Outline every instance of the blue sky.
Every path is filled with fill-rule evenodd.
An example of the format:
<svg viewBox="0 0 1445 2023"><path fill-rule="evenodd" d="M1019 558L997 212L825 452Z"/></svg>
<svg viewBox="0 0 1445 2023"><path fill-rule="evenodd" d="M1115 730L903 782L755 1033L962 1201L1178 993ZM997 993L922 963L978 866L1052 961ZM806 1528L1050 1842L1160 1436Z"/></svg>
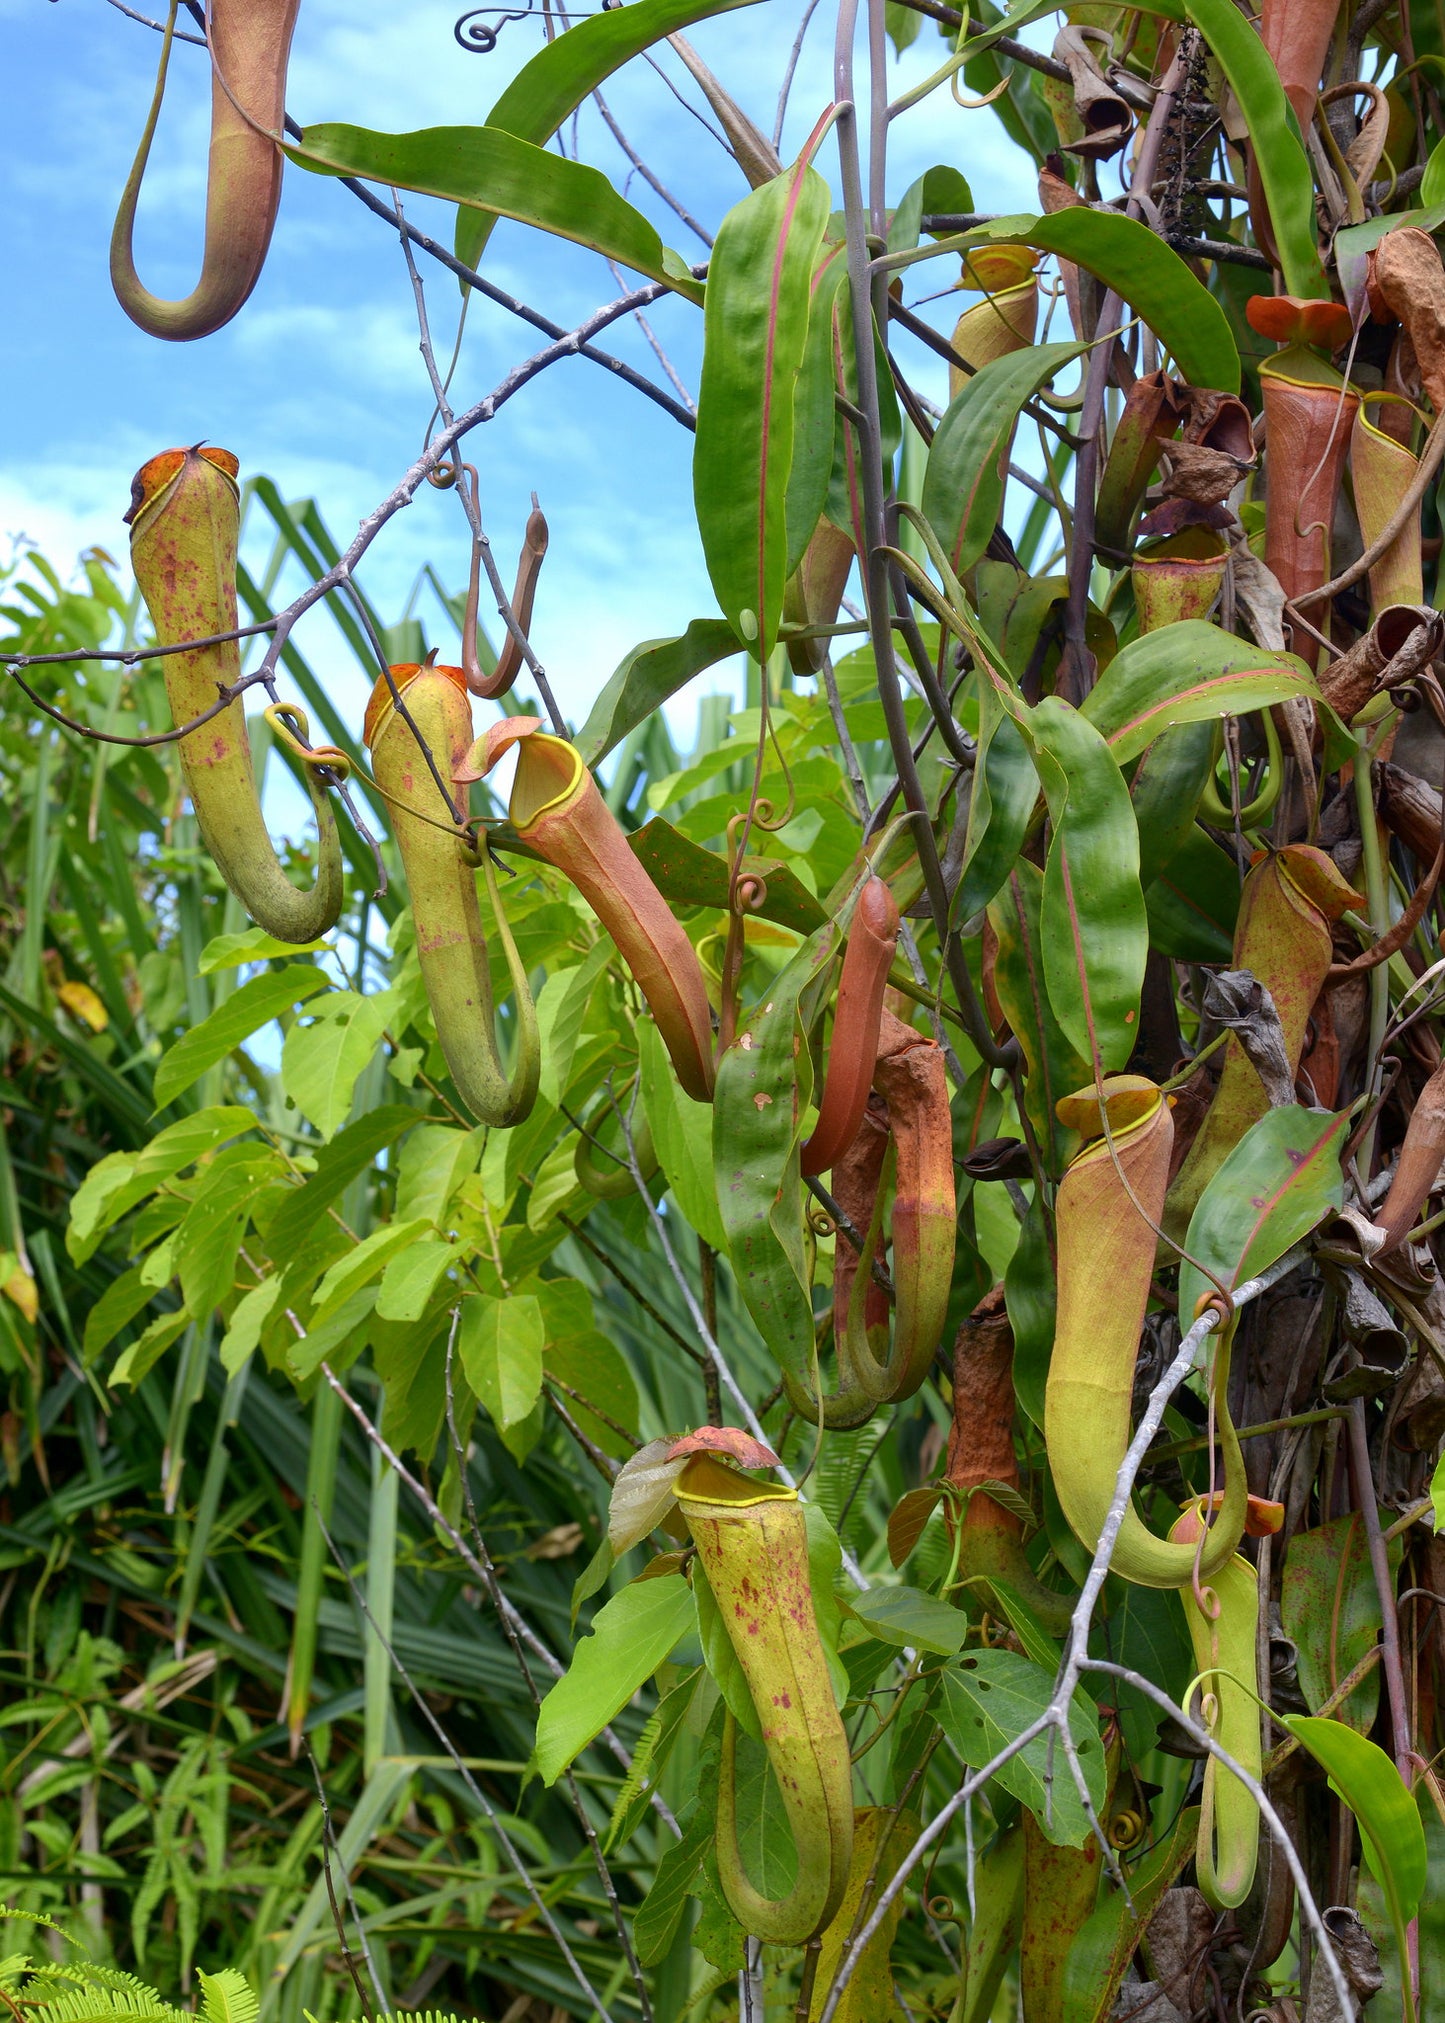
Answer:
<svg viewBox="0 0 1445 2023"><path fill-rule="evenodd" d="M30 535L63 571L90 542L124 557L123 513L134 468L157 449L205 436L236 451L245 472L268 471L288 497L313 496L342 540L416 455L431 407L406 271L394 236L337 183L289 169L269 262L251 301L227 329L191 345L162 344L133 327L114 302L106 275L110 225L152 88L160 38L101 0L0 0L9 87L4 202L6 414L0 441L0 536ZM692 519L689 435L661 411L583 359L543 374L468 443L481 471L484 516L508 575L534 489L549 517L552 541L533 636L565 708L576 720L627 649L715 610ZM303 0L288 86L288 109L303 123L336 119L387 130L479 121L541 37L533 21L509 24L491 56L466 55L454 42L452 0ZM136 264L155 293L187 293L199 264L210 96L202 52L179 48L142 201ZM747 191L739 170L652 68L638 61L605 88L611 110L659 175L710 228ZM962 111L943 88L894 128L890 196L934 161L962 168L982 209L1034 209L1033 179L988 112ZM802 12L802 0L762 0L694 30L695 45L759 125L771 129L779 79ZM619 292L603 260L589 252L506 223L492 237L484 270L567 326ZM467 553L458 502L426 490L373 547L361 580L387 619L397 615L421 564L430 559L452 587L464 582ZM527 328L491 304L473 302L453 388L459 407L481 397L537 345ZM817 8L795 83L782 147L788 159L830 98L832 7ZM580 146L691 260L705 249L635 175L590 106L581 117ZM688 388L696 392L702 317L687 303L666 299L650 313L658 337ZM300 642L358 715L366 686L319 616ZM437 347L450 349L460 300L453 278L423 260ZM891 77L894 90L936 66L945 49L929 24ZM657 376L644 336L629 320L606 335L607 346ZM449 243L453 216L443 205L410 197L408 215ZM675 55L664 50L660 64L694 105L699 101ZM946 397L942 368L926 364L919 379L935 398Z"/></svg>

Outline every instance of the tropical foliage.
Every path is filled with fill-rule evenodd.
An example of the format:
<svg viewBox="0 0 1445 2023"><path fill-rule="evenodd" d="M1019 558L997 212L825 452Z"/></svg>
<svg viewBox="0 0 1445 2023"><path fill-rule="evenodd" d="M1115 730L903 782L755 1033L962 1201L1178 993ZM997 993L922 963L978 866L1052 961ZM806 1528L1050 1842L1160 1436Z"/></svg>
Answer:
<svg viewBox="0 0 1445 2023"><path fill-rule="evenodd" d="M132 1970L203 2006L211 2023L447 2008L488 2017L991 2018L1430 2016L1442 1993L1441 1368L1436 1198L1445 1150L1440 952L1445 272L1439 22L1419 5L1268 0L1257 22L1220 0L1070 8L1045 49L1031 4L979 19L933 4L839 6L833 89L792 161L735 102L680 33L715 6L651 0L576 20L527 63L477 129L282 128L290 9L214 4L215 143L203 279L183 304L148 294L128 251L147 138L122 204L112 271L123 307L159 339L199 336L241 311L265 257L285 156L299 169L457 203L456 252L410 237L479 289L498 217L577 242L644 279L470 405L454 404L421 313L436 432L343 554L324 519L212 445L158 450L135 478L129 594L98 550L72 585L30 554L7 577L3 1010L10 1065L0 1144L0 1364L5 1374L0 1860L16 1908L61 1920L101 1965L0 1965L0 1995L20 2015L172 2014ZM697 402L604 355L614 375L676 416L716 609L628 654L578 723L564 720L527 636L549 534L534 511L509 598L462 445L550 365L666 295L701 323ZM737 158L739 192L695 269L600 171L546 145L615 69L667 38ZM361 593L366 551L425 482L455 492L470 581L390 620ZM991 216L959 167L985 119L1034 161L1038 213ZM943 91L960 103L953 158L895 188L889 125ZM338 711L305 656L326 614L375 686L361 723ZM705 695L688 750L675 697L741 656L743 696ZM936 66L892 98L894 63L937 26ZM272 842L281 805L310 816L316 843Z"/></svg>

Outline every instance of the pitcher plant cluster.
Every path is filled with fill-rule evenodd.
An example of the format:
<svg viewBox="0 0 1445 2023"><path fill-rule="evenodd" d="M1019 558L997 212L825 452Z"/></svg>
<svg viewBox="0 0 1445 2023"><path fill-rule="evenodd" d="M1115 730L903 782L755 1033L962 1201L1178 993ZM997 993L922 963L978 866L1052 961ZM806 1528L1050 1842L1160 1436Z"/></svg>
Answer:
<svg viewBox="0 0 1445 2023"><path fill-rule="evenodd" d="M423 453L297 600L238 623L239 456L206 442L151 456L125 518L154 643L110 657L162 672L181 798L249 930L226 958L250 977L158 1060L155 1135L94 1165L72 1206L70 1253L116 1260L85 1350L110 1384L137 1384L179 1338L362 1427L507 1635L536 1707L531 1764L489 1816L565 1791L616 1947L607 1985L506 1842L554 1963L558 2014L1103 2022L1108 2017L1429 2015L1445 2001L1444 1617L1445 1306L1437 1244L1445 1140L1440 467L1445 458L1445 28L1418 0L1155 0L1065 8L811 0L797 35L833 39L832 86L794 160L755 119L682 34L708 16L715 50L749 47L748 0L655 0L560 16L481 125L399 133L288 121L284 83L297 5L210 0L212 134L202 276L184 302L158 301L137 276L130 241L178 13L111 246L119 302L157 340L197 339L242 312L264 263L286 164L345 184L400 234L437 424ZM529 634L548 597L547 524L534 499L510 596L483 527L486 470L462 446L516 394L615 320L671 298L702 359L695 403L628 367L627 384L676 416L716 610L628 655L578 727L563 720ZM436 369L416 248L480 292L498 217L598 251L641 282L463 408ZM676 58L734 159L738 195L694 266L604 174L548 144L621 66L650 52ZM475 1524L467 1450L485 1425L516 1459L555 1450L589 1473L596 1523L567 1624L526 1621ZM459 665L384 638L355 582L364 554L426 483L457 499ZM286 686L296 627L323 600L359 630L376 681L363 725L310 717ZM659 1261L676 1418L649 1417L590 1291L596 1266L626 1307L631 1251ZM669 698L741 655L748 703L689 765L657 766ZM268 832L245 700L256 732L302 780L317 828L309 883ZM275 1017L294 1128L223 1099L222 1064ZM1037 210L998 217L973 172L1002 129L1037 173ZM955 138L907 188L890 166L894 125L946 108ZM285 1712L294 1746L306 1730L317 1646L298 1606ZM407 192L456 204L454 253L408 225ZM51 704L61 653L9 660L41 708ZM327 1488L309 1481L307 1525L322 1580ZM33 1337L37 1292L16 1257L8 1293ZM367 918L385 894L389 952L367 959ZM625 1767L610 1809L578 1772Z"/></svg>

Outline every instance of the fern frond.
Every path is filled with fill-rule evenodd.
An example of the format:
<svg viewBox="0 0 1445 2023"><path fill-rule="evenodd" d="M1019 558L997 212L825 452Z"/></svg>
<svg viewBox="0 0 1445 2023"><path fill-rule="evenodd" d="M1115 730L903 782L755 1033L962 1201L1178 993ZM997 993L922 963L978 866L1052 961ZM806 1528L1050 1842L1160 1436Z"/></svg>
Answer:
<svg viewBox="0 0 1445 2023"><path fill-rule="evenodd" d="M154 1991L138 1986L134 1988L114 1988L90 1987L66 1992L30 2011L33 2023L193 2023L186 2013L167 2004Z"/></svg>
<svg viewBox="0 0 1445 2023"><path fill-rule="evenodd" d="M120 1991L155 2002L161 2000L158 1991L134 1975L114 1966L85 1960L59 1963L39 1962L31 1970L31 1985L40 1982L62 1984L67 1987L92 1988Z"/></svg>
<svg viewBox="0 0 1445 2023"><path fill-rule="evenodd" d="M259 2013L258 1999L245 1977L237 1969L225 1968L212 1975L199 1970L198 1977L203 1994L203 2012L207 2023L255 2023Z"/></svg>
<svg viewBox="0 0 1445 2023"><path fill-rule="evenodd" d="M83 1944L46 1914L8 1906L0 1904L0 1920L22 1921L49 1929L84 1951Z"/></svg>

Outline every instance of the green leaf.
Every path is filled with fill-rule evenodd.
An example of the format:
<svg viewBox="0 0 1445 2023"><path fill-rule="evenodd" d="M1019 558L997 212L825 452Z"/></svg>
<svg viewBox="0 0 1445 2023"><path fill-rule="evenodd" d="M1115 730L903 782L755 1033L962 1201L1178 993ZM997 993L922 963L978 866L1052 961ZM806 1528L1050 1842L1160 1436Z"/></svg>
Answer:
<svg viewBox="0 0 1445 2023"><path fill-rule="evenodd" d="M971 57L991 50L1001 36L1016 37L1021 30L1045 15L1057 12L1057 0L1018 0L1018 4L1002 13L979 33L960 45L960 53ZM1147 14L1171 21L1182 22L1187 18L1180 0L1122 0L1128 11Z"/></svg>
<svg viewBox="0 0 1445 2023"><path fill-rule="evenodd" d="M501 1299L479 1294L463 1301L457 1351L467 1381L496 1424L503 1431L523 1420L538 1400L542 1387L545 1332L541 1306L534 1294L514 1294Z"/></svg>
<svg viewBox="0 0 1445 2023"><path fill-rule="evenodd" d="M1203 35L1224 72L1247 125L1280 259L1286 293L1303 298L1327 298L1330 291L1319 257L1312 171L1277 71L1253 25L1228 0L1185 0L1188 16ZM1220 384L1203 378L1196 385ZM1223 389L1236 392L1238 382Z"/></svg>
<svg viewBox="0 0 1445 2023"><path fill-rule="evenodd" d="M232 1291L238 1249L254 1205L275 1187L285 1168L280 1156L269 1148L243 1144L227 1148L208 1169L174 1237L175 1260L186 1305L195 1320L204 1320Z"/></svg>
<svg viewBox="0 0 1445 2023"><path fill-rule="evenodd" d="M219 1359L228 1376L234 1375L259 1345L263 1328L277 1301L281 1284L280 1277L272 1275L263 1279L244 1294L233 1309L228 1327L219 1347Z"/></svg>
<svg viewBox="0 0 1445 2023"><path fill-rule="evenodd" d="M1432 2021L1441 2014L1445 1998L1445 1826L1423 1780L1415 1789L1427 1851L1427 1881L1420 1902L1415 1931L1409 1934L1412 1975L1418 1972L1417 2014ZM1356 1904L1365 1927L1379 1949L1384 1983L1367 2012L1392 2021L1405 2013L1401 1974L1402 1958L1395 1940L1386 1894L1366 1867L1358 1876Z"/></svg>
<svg viewBox="0 0 1445 2023"><path fill-rule="evenodd" d="M648 1812L650 1802L694 1699L701 1673L695 1669L663 1695L645 1724L632 1753L630 1766L615 1800L604 1843L604 1852L610 1855L625 1845Z"/></svg>
<svg viewBox="0 0 1445 2023"><path fill-rule="evenodd" d="M771 652L781 620L788 559L787 489L793 459L796 386L808 332L811 277L831 204L824 178L801 160L734 206L723 220L711 254L704 314L704 346L693 460L694 500L705 559L718 602L740 641L763 660Z"/></svg>
<svg viewBox="0 0 1445 2023"><path fill-rule="evenodd" d="M215 936L204 947L197 965L198 973L204 976L220 971L266 960L294 958L298 954L326 949L330 944L324 938L305 944L283 942L255 926L244 931Z"/></svg>
<svg viewBox="0 0 1445 2023"><path fill-rule="evenodd" d="M1096 1050L1105 1072L1124 1067L1137 1041L1139 1004L1148 949L1147 917L1138 877L1139 841L1132 803L1118 765L1100 734L1068 703L1050 695L1031 711L1027 728L1054 825L1045 867L1041 914L1044 972L1049 998L1061 1028L1081 1057L1092 1062Z"/></svg>
<svg viewBox="0 0 1445 2023"><path fill-rule="evenodd" d="M642 642L623 659L599 693L575 742L587 766L593 767L698 673L738 653L740 645L732 627L723 618L694 619L682 635ZM624 9L594 19L621 18Z"/></svg>
<svg viewBox="0 0 1445 2023"><path fill-rule="evenodd" d="M148 1327L140 1337L123 1351L110 1372L108 1382L113 1387L121 1385L137 1386L153 1367L167 1348L193 1323L190 1314L183 1309L162 1315Z"/></svg>
<svg viewBox="0 0 1445 2023"><path fill-rule="evenodd" d="M476 1170L485 1134L481 1131L442 1125L425 1125L410 1136L397 1164L396 1214L398 1219L424 1219L436 1225L442 1222L458 1184Z"/></svg>
<svg viewBox="0 0 1445 2023"><path fill-rule="evenodd" d="M197 1978L202 1989L205 2023L255 2023L259 2012L259 2001L242 1973L229 1967L211 1975L198 1970Z"/></svg>
<svg viewBox="0 0 1445 2023"><path fill-rule="evenodd" d="M578 1041L582 1033L594 987L613 953L610 942L600 938L579 966L551 971L536 1000L539 1041L541 1048L540 1095L555 1108L565 1097Z"/></svg>
<svg viewBox="0 0 1445 2023"><path fill-rule="evenodd" d="M1202 620L1185 620L1162 627L1127 644L1104 671L1079 712L1103 734L1119 766L1124 766L1170 727L1251 712L1295 696L1318 697L1317 684L1304 662L1293 655L1273 652L1249 644Z"/></svg>
<svg viewBox="0 0 1445 2023"><path fill-rule="evenodd" d="M730 872L726 858L697 844L659 817L629 836L629 845L664 897L678 905L703 905L726 909ZM741 868L758 873L767 888L757 916L807 935L825 923L827 912L784 860L747 855Z"/></svg>
<svg viewBox="0 0 1445 2023"><path fill-rule="evenodd" d="M1382 1608L1361 1513L1354 1510L1310 1530L1295 1532L1286 1550L1280 1605L1282 1627L1297 1649L1299 1686L1310 1712L1318 1712L1342 1681L1379 1641L1382 1628ZM1333 1712L1333 1718L1367 1734L1374 1725L1379 1699L1379 1668L1371 1671ZM1402 1544L1397 1540L1390 1545L1391 1558L1398 1564Z"/></svg>
<svg viewBox="0 0 1445 2023"><path fill-rule="evenodd" d="M726 1254L727 1238L718 1204L712 1164L713 1106L692 1100L679 1086L660 1037L652 1020L642 1019L637 1023L643 1099L657 1159L677 1206L694 1231L715 1250Z"/></svg>
<svg viewBox="0 0 1445 2023"><path fill-rule="evenodd" d="M595 1327L560 1330L553 1324L547 1287L574 1289L573 1281L535 1281L542 1304L547 1337L544 1353L544 1373L579 1395L565 1400L569 1412L585 1432L604 1452L625 1460L634 1450L633 1442L616 1430L619 1425L635 1435L638 1426L639 1404L635 1379L621 1350ZM587 1409L589 1404L608 1415L606 1421Z"/></svg>
<svg viewBox="0 0 1445 2023"><path fill-rule="evenodd" d="M635 1950L642 1965L651 1967L659 1964L670 1951L691 1892L691 1886L713 1835L714 1820L710 1810L699 1807L681 1840L667 1842L659 1858L653 1880L635 1915L633 1929Z"/></svg>
<svg viewBox="0 0 1445 2023"><path fill-rule="evenodd" d="M66 1246L77 1264L89 1257L102 1237L124 1214L188 1165L255 1126L255 1113L239 1106L214 1106L192 1114L161 1130L141 1152L109 1154L90 1169L72 1199Z"/></svg>
<svg viewBox="0 0 1445 2023"><path fill-rule="evenodd" d="M392 1321L416 1321L425 1313L440 1280L451 1265L459 1263L462 1254L454 1244L431 1238L410 1245L391 1257L382 1275L375 1309L382 1319Z"/></svg>
<svg viewBox="0 0 1445 2023"><path fill-rule="evenodd" d="M1026 1060L1024 1104L1048 1172L1057 1177L1077 1142L1056 1117L1056 1101L1092 1080L1091 1065L1072 1044L1056 1017L1046 986L1042 926L1044 874L1029 860L1019 855L987 912L997 940L993 975L996 995ZM1052 1295L1046 1338L1052 1339ZM1030 760L1029 777L1037 779Z"/></svg>
<svg viewBox="0 0 1445 2023"><path fill-rule="evenodd" d="M956 919L964 922L996 896L1017 861L1039 793L1038 773L1017 723L1002 707L990 683L980 686L978 749L966 831L964 866L953 908Z"/></svg>
<svg viewBox="0 0 1445 2023"><path fill-rule="evenodd" d="M1014 1380L1018 1402L1030 1420L1042 1431L1048 1370L1053 1345L1057 1306L1057 1286L1049 1220L1044 1205L1037 1194L1018 1228L1018 1241L1003 1273L1006 1308L1015 1339Z"/></svg>
<svg viewBox="0 0 1445 2023"><path fill-rule="evenodd" d="M282 1048L281 1077L284 1091L324 1138L330 1138L347 1119L357 1079L369 1062L395 1009L396 993L387 990L368 997L352 991L336 991L311 1002L306 1009L310 1023L296 1022L288 1033Z"/></svg>
<svg viewBox="0 0 1445 2023"><path fill-rule="evenodd" d="M1179 1283L1179 1314L1190 1317L1212 1284L1189 1258L1210 1266L1230 1289L1263 1271L1343 1203L1340 1155L1351 1118L1289 1104L1269 1111L1255 1123L1224 1160L1199 1199L1189 1225Z"/></svg>
<svg viewBox="0 0 1445 2023"><path fill-rule="evenodd" d="M303 1337L291 1341L286 1348L286 1366L294 1381L304 1383L316 1374L324 1360L338 1376L354 1362L368 1344L370 1330L366 1327L376 1308L377 1289L363 1285L339 1302L332 1302L325 1311L313 1314ZM388 1413L393 1409L392 1384L386 1383ZM389 1428L392 1437L397 1437L393 1428Z"/></svg>
<svg viewBox="0 0 1445 2023"><path fill-rule="evenodd" d="M486 124L541 146L552 137L577 108L617 69L658 40L693 23L754 0L633 0L633 4L582 17L548 42L518 72L488 113ZM476 268L495 222L492 216L463 208L457 220L455 252L466 265Z"/></svg>
<svg viewBox="0 0 1445 2023"><path fill-rule="evenodd" d="M315 1307L318 1312L347 1297L359 1286L375 1278L398 1252L430 1234L432 1225L427 1219L416 1218L389 1223L373 1230L326 1271L316 1288Z"/></svg>
<svg viewBox="0 0 1445 2023"><path fill-rule="evenodd" d="M892 252L912 250L919 242L922 216L926 214L967 214L974 210L971 186L957 168L936 164L911 183L893 211L889 224L888 250Z"/></svg>
<svg viewBox="0 0 1445 2023"><path fill-rule="evenodd" d="M312 964L292 964L285 968L267 972L243 984L169 1049L157 1066L153 1091L156 1111L161 1110L243 1042L285 1010L312 997L327 987L328 977Z"/></svg>
<svg viewBox="0 0 1445 2023"><path fill-rule="evenodd" d="M1228 965L1232 959L1234 931L1240 901L1240 875L1235 861L1196 823L1192 823L1181 846L1172 853L1165 867L1150 883L1144 892L1151 946L1161 953L1188 962Z"/></svg>
<svg viewBox="0 0 1445 2023"><path fill-rule="evenodd" d="M548 1692L539 1711L531 1767L549 1786L626 1704L693 1626L695 1615L691 1590L681 1574L669 1574L633 1583L611 1599L595 1616L590 1634L577 1645L569 1669Z"/></svg>
<svg viewBox="0 0 1445 2023"><path fill-rule="evenodd" d="M379 1153L416 1124L418 1111L401 1105L387 1105L370 1112L347 1127L316 1155L316 1168L301 1187L282 1194L277 1205L260 1218L259 1226L268 1243L276 1241L279 1230L283 1229L288 1248L294 1250L357 1176L370 1167Z"/></svg>
<svg viewBox="0 0 1445 2023"><path fill-rule="evenodd" d="M141 1277L141 1266L133 1265L112 1282L87 1315L83 1334L83 1359L88 1368L124 1327L152 1301L156 1289Z"/></svg>
<svg viewBox="0 0 1445 2023"><path fill-rule="evenodd" d="M1053 1677L1047 1670L1017 1653L992 1648L972 1655L942 1672L938 1713L940 1725L966 1764L979 1769L1044 1713L1053 1693ZM1033 1812L1044 1835L1057 1845L1084 1846L1092 1832L1057 1737L1045 1730L995 1773L997 1781ZM1069 1724L1094 1808L1101 1811L1105 1797L1105 1764L1094 1708L1077 1692L1069 1711ZM1051 1812L1047 1795L1051 1752L1053 1761Z"/></svg>
<svg viewBox="0 0 1445 2023"><path fill-rule="evenodd" d="M961 1610L922 1590L905 1586L877 1586L850 1598L850 1611L876 1639L902 1647L911 1647L952 1656L960 1650L969 1632L968 1620Z"/></svg>
<svg viewBox="0 0 1445 2023"><path fill-rule="evenodd" d="M1213 769L1214 729L1209 722L1183 725L1156 738L1133 768L1129 786L1140 837L1140 876L1147 900L1151 884L1171 867L1176 856L1190 842L1201 792ZM1239 878L1231 859L1229 864L1237 894Z"/></svg>
<svg viewBox="0 0 1445 2023"><path fill-rule="evenodd" d="M1004 218L968 234L968 244L1026 244L1072 261L1093 273L1154 331L1162 347L1173 356L1181 376L1195 386L1236 393L1242 380L1239 356L1225 311L1176 252L1147 225L1122 213L1077 206L1038 218ZM1264 57L1257 36L1249 36Z"/></svg>
<svg viewBox="0 0 1445 2023"><path fill-rule="evenodd" d="M824 245L811 280L807 333L795 389L793 450L786 495L787 558L786 573L790 579L802 560L827 505L843 422L836 408L836 360L834 347L841 334L836 304L847 282L846 250L841 245Z"/></svg>
<svg viewBox="0 0 1445 2023"><path fill-rule="evenodd" d="M811 1261L806 1251L797 1147L800 1119L812 1092L808 1050L799 1031L798 1000L830 958L834 936L830 927L810 938L773 984L766 999L740 1021L742 1030L719 1064L714 1106L714 1161L718 1204L739 1289L758 1329L779 1364L798 1379L810 1382L814 1350Z"/></svg>
<svg viewBox="0 0 1445 2023"><path fill-rule="evenodd" d="M1385 1892L1397 1932L1403 1939L1404 1929L1417 1914L1427 1879L1427 1849L1417 1806L1390 1758L1376 1745L1341 1722L1312 1716L1278 1715L1278 1719L1324 1767L1332 1785L1359 1824L1367 1864Z"/></svg>
<svg viewBox="0 0 1445 2023"><path fill-rule="evenodd" d="M929 451L920 506L960 575L980 560L999 520L1004 493L1008 448L1021 408L1067 364L1081 356L1087 345L1059 342L1033 346L991 361L966 381L945 412Z"/></svg>
<svg viewBox="0 0 1445 2023"><path fill-rule="evenodd" d="M357 177L454 201L489 215L509 217L590 248L696 301L702 301L702 284L692 278L682 257L666 248L649 220L620 196L603 174L580 162L559 156L494 127L441 127L394 135L336 123L307 127L299 144L284 146L287 157L313 173Z"/></svg>

